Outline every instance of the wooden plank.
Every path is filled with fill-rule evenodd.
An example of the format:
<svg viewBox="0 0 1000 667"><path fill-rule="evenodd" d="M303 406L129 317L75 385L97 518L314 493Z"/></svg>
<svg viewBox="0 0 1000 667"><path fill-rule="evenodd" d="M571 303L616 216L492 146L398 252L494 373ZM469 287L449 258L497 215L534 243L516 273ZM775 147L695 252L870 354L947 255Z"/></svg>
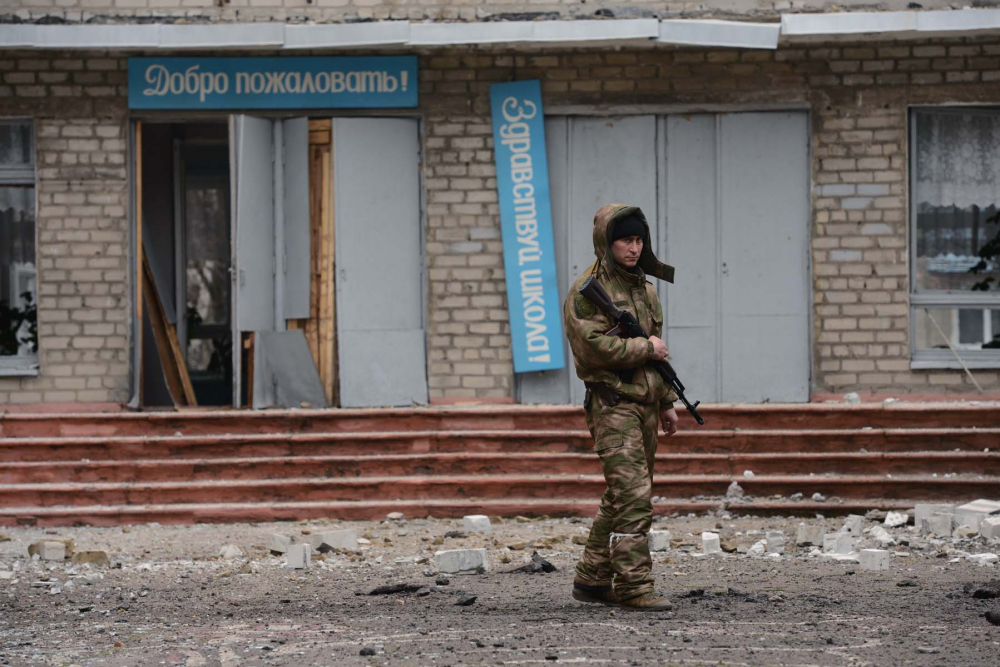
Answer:
<svg viewBox="0 0 1000 667"><path fill-rule="evenodd" d="M323 286L326 299L320 308L324 316L321 320L321 339L326 341L322 348L327 352L329 359L325 364L329 374L326 378L325 386L331 406L339 406L339 363L336 328L335 277L336 273L335 256L335 216L333 202L333 138L331 133L331 140L324 153L322 185L323 220L323 234L325 254L324 263L326 274L323 278Z"/></svg>
<svg viewBox="0 0 1000 667"><path fill-rule="evenodd" d="M151 323L166 383L172 399L177 407L196 406L197 404L193 388L174 328L168 322L154 282L148 262L144 256L142 262L143 275L142 280L142 290L149 309Z"/></svg>

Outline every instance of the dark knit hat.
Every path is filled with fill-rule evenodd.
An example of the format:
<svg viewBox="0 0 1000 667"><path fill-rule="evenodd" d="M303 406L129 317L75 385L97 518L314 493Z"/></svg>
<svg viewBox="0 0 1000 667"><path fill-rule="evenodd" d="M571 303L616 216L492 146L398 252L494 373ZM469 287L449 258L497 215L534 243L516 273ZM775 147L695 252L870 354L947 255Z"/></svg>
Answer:
<svg viewBox="0 0 1000 667"><path fill-rule="evenodd" d="M641 219L633 214L615 222L609 241L610 244L619 239L635 236L645 239L646 233L646 229L645 225Z"/></svg>

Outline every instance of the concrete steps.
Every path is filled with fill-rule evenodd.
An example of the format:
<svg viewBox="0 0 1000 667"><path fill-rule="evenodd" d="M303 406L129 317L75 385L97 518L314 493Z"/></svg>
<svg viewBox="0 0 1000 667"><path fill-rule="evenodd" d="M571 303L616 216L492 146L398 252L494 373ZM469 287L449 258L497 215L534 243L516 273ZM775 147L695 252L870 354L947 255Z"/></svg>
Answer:
<svg viewBox="0 0 1000 667"><path fill-rule="evenodd" d="M114 524L136 522L241 521L325 517L372 519L398 509L412 515L460 516L464 514L592 514L605 484L579 407L508 407L500 408L251 412L133 413L58 415L0 414L0 525ZM813 405L712 406L703 410L710 429L698 427L688 418L677 436L660 440L653 494L668 499L654 508L661 513L717 509L731 481L738 480L748 497L733 506L742 512L812 513L907 507L919 500L958 500L1000 496L1000 406L869 406ZM830 500L810 502L815 492ZM805 501L784 500L800 492Z"/></svg>

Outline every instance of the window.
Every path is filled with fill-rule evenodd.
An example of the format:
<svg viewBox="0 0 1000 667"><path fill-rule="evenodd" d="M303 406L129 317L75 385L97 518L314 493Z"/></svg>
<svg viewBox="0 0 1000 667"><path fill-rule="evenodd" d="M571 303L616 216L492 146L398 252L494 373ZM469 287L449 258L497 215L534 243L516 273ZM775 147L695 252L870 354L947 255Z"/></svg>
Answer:
<svg viewBox="0 0 1000 667"><path fill-rule="evenodd" d="M911 330L912 364L914 368L945 368L959 366L957 356L970 368L1000 368L1000 108L918 109L911 114L911 291Z"/></svg>
<svg viewBox="0 0 1000 667"><path fill-rule="evenodd" d="M37 375L38 363L36 238L35 219L35 170L33 129L30 121L0 121L0 375Z"/></svg>

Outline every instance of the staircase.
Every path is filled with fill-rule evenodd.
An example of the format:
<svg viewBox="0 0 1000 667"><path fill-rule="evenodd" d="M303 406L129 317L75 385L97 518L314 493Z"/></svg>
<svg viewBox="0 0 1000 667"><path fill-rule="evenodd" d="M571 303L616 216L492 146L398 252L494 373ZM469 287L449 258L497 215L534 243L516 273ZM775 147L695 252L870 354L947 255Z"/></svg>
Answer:
<svg viewBox="0 0 1000 667"><path fill-rule="evenodd" d="M605 486L580 407L503 407L259 412L239 411L164 413L0 414L0 525L111 525L146 522L175 523L284 520L308 518L374 519L396 510L411 516L512 515L592 515ZM730 504L730 510L747 513L807 514L911 507L914 502L1000 498L1000 405L943 404L807 405L712 405L701 409L707 425L699 428L684 412L679 434L661 439L653 490L657 514L718 509L733 479L743 487L747 498ZM811 500L815 492L827 499Z"/></svg>

